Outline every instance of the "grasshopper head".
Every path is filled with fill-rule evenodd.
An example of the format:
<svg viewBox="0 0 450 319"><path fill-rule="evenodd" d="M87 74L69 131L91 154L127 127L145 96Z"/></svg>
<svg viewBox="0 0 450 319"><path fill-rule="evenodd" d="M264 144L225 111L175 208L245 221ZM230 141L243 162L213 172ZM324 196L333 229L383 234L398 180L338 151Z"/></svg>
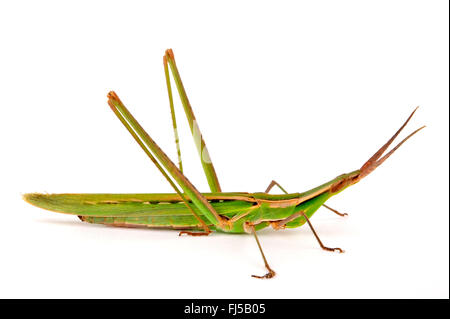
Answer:
<svg viewBox="0 0 450 319"><path fill-rule="evenodd" d="M417 109L416 108L396 133L358 170L352 172L347 174L344 174L336 178L330 189L333 194L337 193L341 191L349 186L354 184L372 172L397 150L403 143L426 126L423 126L413 132L405 138L399 143L390 151L382 157L381 157L386 150L392 143L399 134L407 124Z"/></svg>
<svg viewBox="0 0 450 319"><path fill-rule="evenodd" d="M356 183L360 180L360 170L357 170L347 174L343 174L335 178L334 182L331 186L330 191L332 194L336 194L340 192L349 186L350 186Z"/></svg>

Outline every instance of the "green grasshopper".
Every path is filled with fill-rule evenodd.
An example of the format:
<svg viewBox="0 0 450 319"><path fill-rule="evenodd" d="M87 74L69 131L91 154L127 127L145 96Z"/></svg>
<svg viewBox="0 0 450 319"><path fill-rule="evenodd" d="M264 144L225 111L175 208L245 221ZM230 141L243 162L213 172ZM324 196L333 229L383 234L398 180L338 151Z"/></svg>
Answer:
<svg viewBox="0 0 450 319"><path fill-rule="evenodd" d="M134 118L114 92L108 93L108 103L112 110L173 188L176 193L146 194L52 194L30 193L24 195L25 201L41 208L57 212L76 215L83 221L91 223L128 227L162 228L180 230L179 235L185 234L193 236L209 235L213 231L229 233L246 233L253 234L268 272L262 276L251 275L256 278L271 278L276 275L267 262L256 232L271 225L275 230L298 227L307 223L322 249L329 251L345 252L340 248L330 248L324 245L310 222L312 216L322 205L341 216L345 215L324 204L328 199L361 180L379 166L407 140L425 126L419 128L404 139L390 151L381 157L409 121L417 109L415 109L396 133L359 169L349 173L340 175L326 183L302 193L289 193L275 181L271 182L265 192L250 193L242 192L222 192L216 173L181 79L174 57L173 51L169 49L165 53L163 61L178 160L177 167ZM200 158L211 192L207 193L200 193L184 174L178 136L169 69L176 85ZM272 195L268 192L276 185L286 194Z"/></svg>

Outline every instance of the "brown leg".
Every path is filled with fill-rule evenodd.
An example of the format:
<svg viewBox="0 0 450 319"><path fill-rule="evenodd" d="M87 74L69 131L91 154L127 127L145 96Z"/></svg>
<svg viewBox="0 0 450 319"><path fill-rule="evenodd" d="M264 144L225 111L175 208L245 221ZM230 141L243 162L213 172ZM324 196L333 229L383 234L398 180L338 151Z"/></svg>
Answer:
<svg viewBox="0 0 450 319"><path fill-rule="evenodd" d="M282 220L271 222L270 223L272 227L276 230L284 229L286 224L295 219L303 215L303 212L297 212L286 218Z"/></svg>
<svg viewBox="0 0 450 319"><path fill-rule="evenodd" d="M265 193L269 193L269 192L274 186L278 186L285 194L288 194L288 192L278 183L274 180L273 179L267 188L265 192Z"/></svg>
<svg viewBox="0 0 450 319"><path fill-rule="evenodd" d="M315 237L320 245L322 249L329 251L338 251L341 253L343 253L345 251L340 248L331 248L324 246L322 242L318 236L311 223L309 219L304 212L301 212L303 216L306 220L312 231Z"/></svg>
<svg viewBox="0 0 450 319"><path fill-rule="evenodd" d="M268 271L268 273L262 276L252 275L252 277L262 279L268 279L272 278L276 275L275 271L272 270L269 265L264 254L256 233L255 229L253 225L250 225L251 229L256 241L260 251L265 264L265 266Z"/></svg>
<svg viewBox="0 0 450 319"><path fill-rule="evenodd" d="M202 231L197 232L185 231L180 231L179 234L179 236L183 236L181 235L185 234L189 236L207 236L211 234L211 231L207 232L200 232Z"/></svg>
<svg viewBox="0 0 450 319"><path fill-rule="evenodd" d="M341 213L334 209L324 204L323 205L323 206L336 214L342 217L348 216L348 214L346 213Z"/></svg>

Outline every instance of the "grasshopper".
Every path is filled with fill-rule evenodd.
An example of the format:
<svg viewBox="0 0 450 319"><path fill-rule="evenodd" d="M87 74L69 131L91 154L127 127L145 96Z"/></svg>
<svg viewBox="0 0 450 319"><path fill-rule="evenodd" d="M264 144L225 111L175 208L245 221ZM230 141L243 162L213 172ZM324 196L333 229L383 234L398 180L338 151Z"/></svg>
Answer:
<svg viewBox="0 0 450 319"><path fill-rule="evenodd" d="M272 181L264 192L249 193L245 192L222 192L219 181L181 79L172 50L167 49L163 58L163 62L178 159L178 166L174 163L140 125L113 91L108 94L108 103L111 109L172 187L176 193L144 194L52 194L30 193L24 195L24 200L38 207L61 213L77 215L81 221L112 226L160 228L179 230L179 235L184 234L194 236L208 235L215 231L233 234L246 233L253 235L261 254L267 273L261 276L251 275L256 278L272 278L276 274L267 261L256 232L269 226L276 230L299 227L305 224L309 226L321 248L327 251L344 253L341 248L331 248L324 245L311 223L310 218L322 206L341 216L346 215L324 204L328 199L338 194L348 187L355 184L374 170L396 151L403 143L425 126L414 131L383 156L385 152L409 121L417 109L415 109L396 133L359 169L339 176L317 187L301 193L289 193L275 181ZM177 128L169 69L170 70L182 103L200 158L201 162L211 193L201 193L184 175ZM285 193L276 195L268 194L275 185Z"/></svg>

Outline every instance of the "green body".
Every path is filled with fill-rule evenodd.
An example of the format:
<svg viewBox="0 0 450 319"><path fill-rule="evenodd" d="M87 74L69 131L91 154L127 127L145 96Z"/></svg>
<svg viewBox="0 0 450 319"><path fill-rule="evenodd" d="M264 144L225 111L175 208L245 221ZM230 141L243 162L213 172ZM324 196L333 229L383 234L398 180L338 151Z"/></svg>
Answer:
<svg viewBox="0 0 450 319"><path fill-rule="evenodd" d="M188 209L177 194L45 194L31 193L25 195L25 199L30 203L41 208L57 212L76 215L86 222L116 226L135 227L164 228L183 230L202 230L199 222ZM264 193L203 193L204 196L219 215L229 220L232 226L228 229L217 228L190 202L198 214L211 230L222 231L230 233L245 233L244 223L249 222L255 225L256 231L269 226L271 222L276 222L287 218L298 212L302 211L310 218L333 194L329 187L349 174L338 177L327 183L306 192L281 195L272 195ZM306 221L303 216L299 216L286 224L286 227L291 228L302 226Z"/></svg>

